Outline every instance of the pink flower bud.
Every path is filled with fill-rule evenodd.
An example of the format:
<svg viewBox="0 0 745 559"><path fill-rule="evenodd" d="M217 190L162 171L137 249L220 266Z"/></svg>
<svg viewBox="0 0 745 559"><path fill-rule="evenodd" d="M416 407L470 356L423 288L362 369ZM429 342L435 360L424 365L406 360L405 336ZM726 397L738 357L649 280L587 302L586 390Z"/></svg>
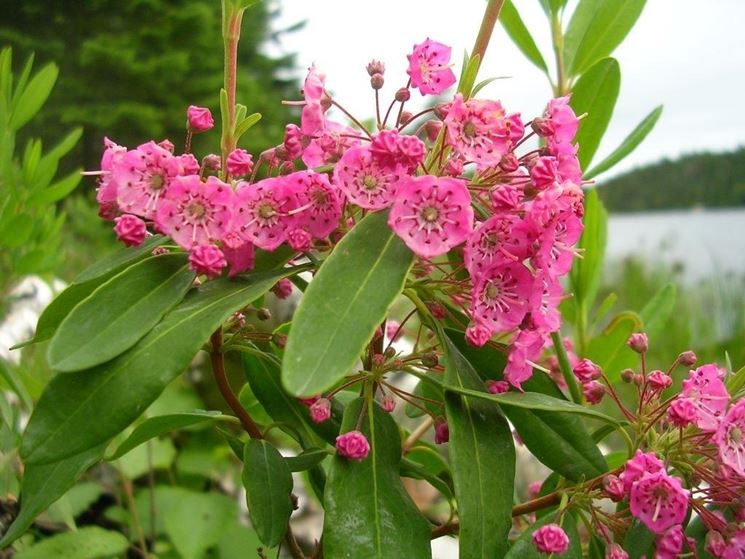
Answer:
<svg viewBox="0 0 745 559"><path fill-rule="evenodd" d="M372 356L372 363L374 367L381 367L385 362L386 358L384 354L377 353Z"/></svg>
<svg viewBox="0 0 745 559"><path fill-rule="evenodd" d="M435 435L434 439L436 444L441 444L449 442L449 428L447 422L443 421L439 421L435 426Z"/></svg>
<svg viewBox="0 0 745 559"><path fill-rule="evenodd" d="M381 405L382 409L388 413L392 413L396 407L396 403L392 396L386 395L383 399Z"/></svg>
<svg viewBox="0 0 745 559"><path fill-rule="evenodd" d="M443 305L439 303L436 302L428 304L428 308L432 314L433 318L437 320L443 320L446 316L446 311Z"/></svg>
<svg viewBox="0 0 745 559"><path fill-rule="evenodd" d="M197 245L190 253L189 259L190 267L193 271L200 275L205 275L211 278L220 275L221 271L228 264L221 250L216 245Z"/></svg>
<svg viewBox="0 0 745 559"><path fill-rule="evenodd" d="M628 553L621 548L618 544L613 543L606 547L605 555L605 559L628 559L629 557Z"/></svg>
<svg viewBox="0 0 745 559"><path fill-rule="evenodd" d="M539 552L546 554L554 553L559 554L563 553L569 548L569 538L563 529L558 524L552 523L543 526L534 532L532 537L534 545Z"/></svg>
<svg viewBox="0 0 745 559"><path fill-rule="evenodd" d="M585 358L575 365L573 372L580 382L585 383L598 379L601 375L602 372L599 366L590 360Z"/></svg>
<svg viewBox="0 0 745 559"><path fill-rule="evenodd" d="M694 422L698 416L698 411L696 405L688 398L677 397L670 405L667 411L668 417L671 423L677 427L684 427Z"/></svg>
<svg viewBox="0 0 745 559"><path fill-rule="evenodd" d="M272 336L272 341L278 348L282 349L286 346L287 342L287 335L279 333L274 333Z"/></svg>
<svg viewBox="0 0 745 559"><path fill-rule="evenodd" d="M293 250L300 252L308 252L312 246L312 236L307 230L300 228L296 228L289 231L287 235L288 243Z"/></svg>
<svg viewBox="0 0 745 559"><path fill-rule="evenodd" d="M648 338L646 334L647 333L639 332L631 335L628 340L627 345L634 351L638 353L645 353L648 349Z"/></svg>
<svg viewBox="0 0 745 559"><path fill-rule="evenodd" d="M491 380L486 382L488 391L492 394L501 394L506 393L509 389L509 383L505 381L497 381Z"/></svg>
<svg viewBox="0 0 745 559"><path fill-rule="evenodd" d="M221 157L216 154L209 154L204 156L202 160L202 166L205 170L212 171L219 171L221 168Z"/></svg>
<svg viewBox="0 0 745 559"><path fill-rule="evenodd" d="M305 138L300 128L294 124L288 124L285 130L285 134L283 144L287 152L287 159L292 160L300 158L303 151L309 142L306 142Z"/></svg>
<svg viewBox="0 0 745 559"><path fill-rule="evenodd" d="M518 169L520 165L519 161L516 156L513 152L509 152L502 156L499 165L500 169L505 172L510 173L514 172Z"/></svg>
<svg viewBox="0 0 745 559"><path fill-rule="evenodd" d="M207 108L190 105L187 111L187 128L193 133L200 133L211 129L214 125L214 121L210 110Z"/></svg>
<svg viewBox="0 0 745 559"><path fill-rule="evenodd" d="M531 127L536 134L542 137L551 137L554 133L554 127L552 121L549 119L537 117L531 123Z"/></svg>
<svg viewBox="0 0 745 559"><path fill-rule="evenodd" d="M409 89L405 88L401 88L395 92L395 100L399 102L405 102L409 100L410 98L410 93Z"/></svg>
<svg viewBox="0 0 745 559"><path fill-rule="evenodd" d="M291 295L293 287L292 283L288 278L283 278L278 281L271 289L274 294L280 299L286 299Z"/></svg>
<svg viewBox="0 0 745 559"><path fill-rule="evenodd" d="M623 500L625 493L623 482L615 475L609 474L603 478L603 488L608 497L615 502Z"/></svg>
<svg viewBox="0 0 745 559"><path fill-rule="evenodd" d="M654 370L649 374L648 379L649 386L656 391L661 391L671 386L673 382L671 377L662 371L660 370Z"/></svg>
<svg viewBox="0 0 745 559"><path fill-rule="evenodd" d="M605 393L605 386L601 383L597 381L591 381L583 384L583 393L587 401L592 405L599 404L602 400Z"/></svg>
<svg viewBox="0 0 745 559"><path fill-rule="evenodd" d="M429 140L434 141L436 140L443 126L443 121L431 119L425 122L425 131Z"/></svg>
<svg viewBox="0 0 745 559"><path fill-rule="evenodd" d="M712 530L707 533L705 542L705 549L708 553L717 558L722 558L726 549L726 543L721 533L714 530Z"/></svg>
<svg viewBox="0 0 745 559"><path fill-rule="evenodd" d="M443 173L449 176L456 177L461 175L463 171L463 160L456 158L450 158L446 163L443 169Z"/></svg>
<svg viewBox="0 0 745 559"><path fill-rule="evenodd" d="M632 383L634 378L635 372L631 369L626 369L622 370L620 377L623 382L628 383Z"/></svg>
<svg viewBox="0 0 745 559"><path fill-rule="evenodd" d="M228 156L226 162L227 169L229 174L234 177L241 177L250 174L253 169L252 155L245 150L239 148L232 151Z"/></svg>
<svg viewBox="0 0 745 559"><path fill-rule="evenodd" d="M123 242L126 246L139 246L144 240L147 234L147 230L145 222L141 219L133 215L126 214L114 219L115 223L114 230L119 240Z"/></svg>
<svg viewBox="0 0 745 559"><path fill-rule="evenodd" d="M402 111L400 116L399 123L401 125L405 125L409 123L412 119L414 115L411 112L407 111Z"/></svg>
<svg viewBox="0 0 745 559"><path fill-rule="evenodd" d="M542 486L542 481L534 481L529 484L527 489L528 489L529 498L534 499L540 495L540 491Z"/></svg>
<svg viewBox="0 0 745 559"><path fill-rule="evenodd" d="M383 62L373 59L366 67L368 75L372 77L376 74L381 74L381 75L385 73L385 65Z"/></svg>
<svg viewBox="0 0 745 559"><path fill-rule="evenodd" d="M382 88L384 84L384 77L381 73L376 73L371 77L370 82L371 86L374 90L378 90Z"/></svg>
<svg viewBox="0 0 745 559"><path fill-rule="evenodd" d="M159 146L168 151L172 153L173 153L175 148L173 143L169 140L165 139L158 143Z"/></svg>
<svg viewBox="0 0 745 559"><path fill-rule="evenodd" d="M491 330L485 325L478 323L471 323L466 330L466 340L468 344L474 347L481 347L488 342L492 335Z"/></svg>
<svg viewBox="0 0 745 559"><path fill-rule="evenodd" d="M389 319L386 323L386 335L389 340L395 340L399 338L403 334L403 330L400 325L396 320Z"/></svg>
<svg viewBox="0 0 745 559"><path fill-rule="evenodd" d="M327 421L331 416L331 404L329 400L325 398L320 398L310 406L310 413L312 421L317 424Z"/></svg>
<svg viewBox="0 0 745 559"><path fill-rule="evenodd" d="M433 368L437 366L439 362L439 358L437 353L431 352L424 355L421 360L423 366L429 368Z"/></svg>
<svg viewBox="0 0 745 559"><path fill-rule="evenodd" d="M697 358L696 354L692 351L689 350L681 353L678 357L678 361L681 365L686 366L692 366L696 364Z"/></svg>
<svg viewBox="0 0 745 559"><path fill-rule="evenodd" d="M370 446L367 439L364 434L359 431L354 430L340 435L336 439L336 448L340 456L353 460L360 461L364 459L368 456L370 450Z"/></svg>
<svg viewBox="0 0 745 559"><path fill-rule="evenodd" d="M685 535L680 525L676 525L666 530L662 536L657 539L656 546L656 554L662 559L676 559L682 551L685 538Z"/></svg>
<svg viewBox="0 0 745 559"><path fill-rule="evenodd" d="M299 398L299 401L305 405L309 407L311 406L321 398L321 396L317 395L306 398Z"/></svg>

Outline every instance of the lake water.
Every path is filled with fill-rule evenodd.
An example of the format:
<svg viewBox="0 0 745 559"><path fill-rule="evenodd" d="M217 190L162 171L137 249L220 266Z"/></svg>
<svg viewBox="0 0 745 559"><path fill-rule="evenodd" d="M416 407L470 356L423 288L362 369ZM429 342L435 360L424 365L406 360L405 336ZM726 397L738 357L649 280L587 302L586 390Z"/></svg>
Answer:
<svg viewBox="0 0 745 559"><path fill-rule="evenodd" d="M745 209L736 209L652 212L613 215L609 218L607 260L612 261L637 253L650 262L658 261L670 264L682 265L684 270L683 276L686 281L694 282L709 276L732 273L745 276Z"/></svg>

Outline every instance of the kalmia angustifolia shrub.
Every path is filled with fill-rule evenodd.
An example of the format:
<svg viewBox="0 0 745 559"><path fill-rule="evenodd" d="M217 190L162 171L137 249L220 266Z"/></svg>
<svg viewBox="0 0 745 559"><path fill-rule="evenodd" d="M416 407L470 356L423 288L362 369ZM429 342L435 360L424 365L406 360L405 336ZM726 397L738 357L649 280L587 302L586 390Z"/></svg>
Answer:
<svg viewBox="0 0 745 559"><path fill-rule="evenodd" d="M707 553L723 559L741 558L745 536L745 403L727 387L733 377L713 363L691 370L678 391L673 374L696 363L693 352L683 352L667 370L647 370L648 335L628 330L613 350L640 361L640 367L605 371L601 351L562 337L561 302L576 295L564 288L580 250L586 194L576 138L583 117L572 108L570 81L560 68L555 94L541 114L525 117L497 100L473 96L476 75L502 2L491 0L473 52L458 80L450 47L428 38L412 47L405 76L391 76L379 60L366 65L374 118L351 114L332 93L320 68L309 67L299 98L284 101L299 108L299 122L286 124L283 142L253 155L238 146L240 137L260 118L235 102L236 49L244 7L240 0L225 0L226 81L218 120L204 107L188 107L184 149L157 138L130 149L105 138L97 194L101 217L112 222L117 237L128 247L146 247L147 261L182 262L186 281L181 303L165 310L114 360L103 338L96 350L107 358L85 360L95 367L56 378L30 421L21 454L45 464L112 439L138 417L201 347L208 352L217 386L248 436L242 457L249 512L262 544L272 547L282 543L294 558L305 557L288 523L296 502L290 471L309 470L308 481L326 510L321 550L325 557L429 557L429 539L459 533L461 558L515 557L523 551L576 558L583 548L608 558L628 557L629 541L644 537L660 559L698 552L686 529L694 512L704 527ZM71 415L54 396L65 384L101 418L88 447L62 438ZM555 474L529 486L529 501L514 505L515 445L524 445ZM273 423L259 425L231 390L224 355L241 352L248 385ZM429 521L407 495L400 476L426 480L452 505L450 517ZM270 332L264 331L273 314L261 297L270 290L279 300L303 293L294 319ZM217 120L222 123L221 143L215 153L191 154L191 136L211 130ZM271 444L271 430L280 428L306 452L287 462ZM615 431L628 448L611 468L597 443ZM133 376L147 378L136 402L126 400ZM591 433L580 420L585 415L606 425ZM417 390L403 389L402 376L419 378ZM409 307L396 314L390 310L401 294ZM401 421L401 412L422 419L414 428ZM101 377L104 388L78 388ZM394 90L388 105L381 100L385 86ZM99 289L115 291L118 275ZM511 527L521 534L510 552ZM75 323L75 308L59 329ZM429 103L415 113L412 99ZM123 399L105 400L115 387ZM231 442L239 456L244 441Z"/></svg>

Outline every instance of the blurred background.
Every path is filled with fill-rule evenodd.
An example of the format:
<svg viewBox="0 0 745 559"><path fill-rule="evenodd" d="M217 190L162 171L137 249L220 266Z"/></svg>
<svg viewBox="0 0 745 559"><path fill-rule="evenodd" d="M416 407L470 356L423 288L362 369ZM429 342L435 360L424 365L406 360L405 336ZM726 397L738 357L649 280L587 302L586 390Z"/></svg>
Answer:
<svg viewBox="0 0 745 559"><path fill-rule="evenodd" d="M703 3L692 0L657 0L648 3L640 20L614 55L620 62L623 76L618 104L598 155L603 159L656 106L664 103L664 112L652 133L629 158L596 179L599 195L609 211L607 259L598 301L615 294L616 308L639 310L669 283L678 291L668 323L652 337L651 365L664 366L684 349L694 349L702 362L731 360L736 367L745 363L745 115L741 100L745 72L744 1L730 0ZM35 52L34 72L53 62L60 70L50 96L34 117L14 132L15 156L0 137L0 214L12 205L11 186L34 160L34 138L40 138L39 151L46 154L70 138L65 157L58 157L51 175L77 176L79 170L98 170L104 135L131 148L150 139L170 139L178 148L183 144L186 106L208 106L217 117L223 64L219 0L0 0L0 47L12 46L12 73L22 77L27 58ZM384 100L406 83L406 53L427 37L452 45L456 71L463 53L470 50L485 4L480 0L377 0L368 3L343 0L274 0L257 4L245 16L239 55L238 100L264 117L245 137L242 146L255 155L281 141L285 124L298 120L298 112L280 101L300 98L300 82L311 63L327 74L327 87L350 112L364 120L374 113L374 99L364 67L373 57L387 64ZM30 210L0 226L0 352L32 334L39 310L51 297L55 279L68 282L96 258L117 248L109 224L97 218L94 179L89 177L62 189L41 209ZM129 479L136 479L154 468L178 478L181 486L199 490L202 479L229 487L230 453L217 437L200 431L174 447L168 439L120 468ZM500 78L484 88L480 96L501 99L508 111L520 111L526 121L541 114L551 94L551 87L498 26L479 76ZM197 370L187 379L198 388L199 399L179 384L168 391L159 410L220 406ZM515 0L515 4L543 53L550 52L550 32L537 0ZM30 351L20 373L35 400L49 374L43 367L43 352ZM196 137L194 151L201 156L219 144L218 129ZM27 273L37 274L45 281L18 292L16 283ZM16 478L0 476L0 496L17 493ZM38 308L20 311L16 303L24 299L39 299ZM412 112L423 100L414 92ZM35 223L26 237L25 222ZM17 170L10 159L24 162Z"/></svg>

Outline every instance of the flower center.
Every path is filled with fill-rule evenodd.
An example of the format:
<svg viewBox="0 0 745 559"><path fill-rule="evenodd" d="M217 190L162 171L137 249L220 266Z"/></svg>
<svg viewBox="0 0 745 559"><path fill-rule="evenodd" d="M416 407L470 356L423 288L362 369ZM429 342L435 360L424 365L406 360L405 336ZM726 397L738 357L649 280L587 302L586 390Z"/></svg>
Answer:
<svg viewBox="0 0 745 559"><path fill-rule="evenodd" d="M277 213L275 207L271 204L267 202L262 202L264 203L260 203L257 209L257 212L260 218L264 219L268 219L274 217Z"/></svg>
<svg viewBox="0 0 745 559"><path fill-rule="evenodd" d="M189 204L187 208L187 212L189 213L192 218L197 219L202 218L206 213L206 208L200 201L194 201Z"/></svg>
<svg viewBox="0 0 745 559"><path fill-rule="evenodd" d="M729 432L729 439L736 445L740 444L743 440L743 432L741 428L733 425Z"/></svg>
<svg viewBox="0 0 745 559"><path fill-rule="evenodd" d="M163 188L165 184L165 178L160 174L153 174L150 179L150 188L155 191L159 190Z"/></svg>
<svg viewBox="0 0 745 559"><path fill-rule="evenodd" d="M378 182L375 176L369 175L365 175L362 181L363 186L368 190L374 190L378 186Z"/></svg>
<svg viewBox="0 0 745 559"><path fill-rule="evenodd" d="M497 286L493 283L489 283L485 291L486 297L489 299L496 299L499 295L499 290Z"/></svg>
<svg viewBox="0 0 745 559"><path fill-rule="evenodd" d="M430 205L425 207L420 211L420 215L423 220L428 223L433 223L437 221L439 217L439 213L438 209Z"/></svg>
<svg viewBox="0 0 745 559"><path fill-rule="evenodd" d="M470 139L475 138L477 130L476 129L476 125L471 121L467 121L463 127L463 132L466 137Z"/></svg>

